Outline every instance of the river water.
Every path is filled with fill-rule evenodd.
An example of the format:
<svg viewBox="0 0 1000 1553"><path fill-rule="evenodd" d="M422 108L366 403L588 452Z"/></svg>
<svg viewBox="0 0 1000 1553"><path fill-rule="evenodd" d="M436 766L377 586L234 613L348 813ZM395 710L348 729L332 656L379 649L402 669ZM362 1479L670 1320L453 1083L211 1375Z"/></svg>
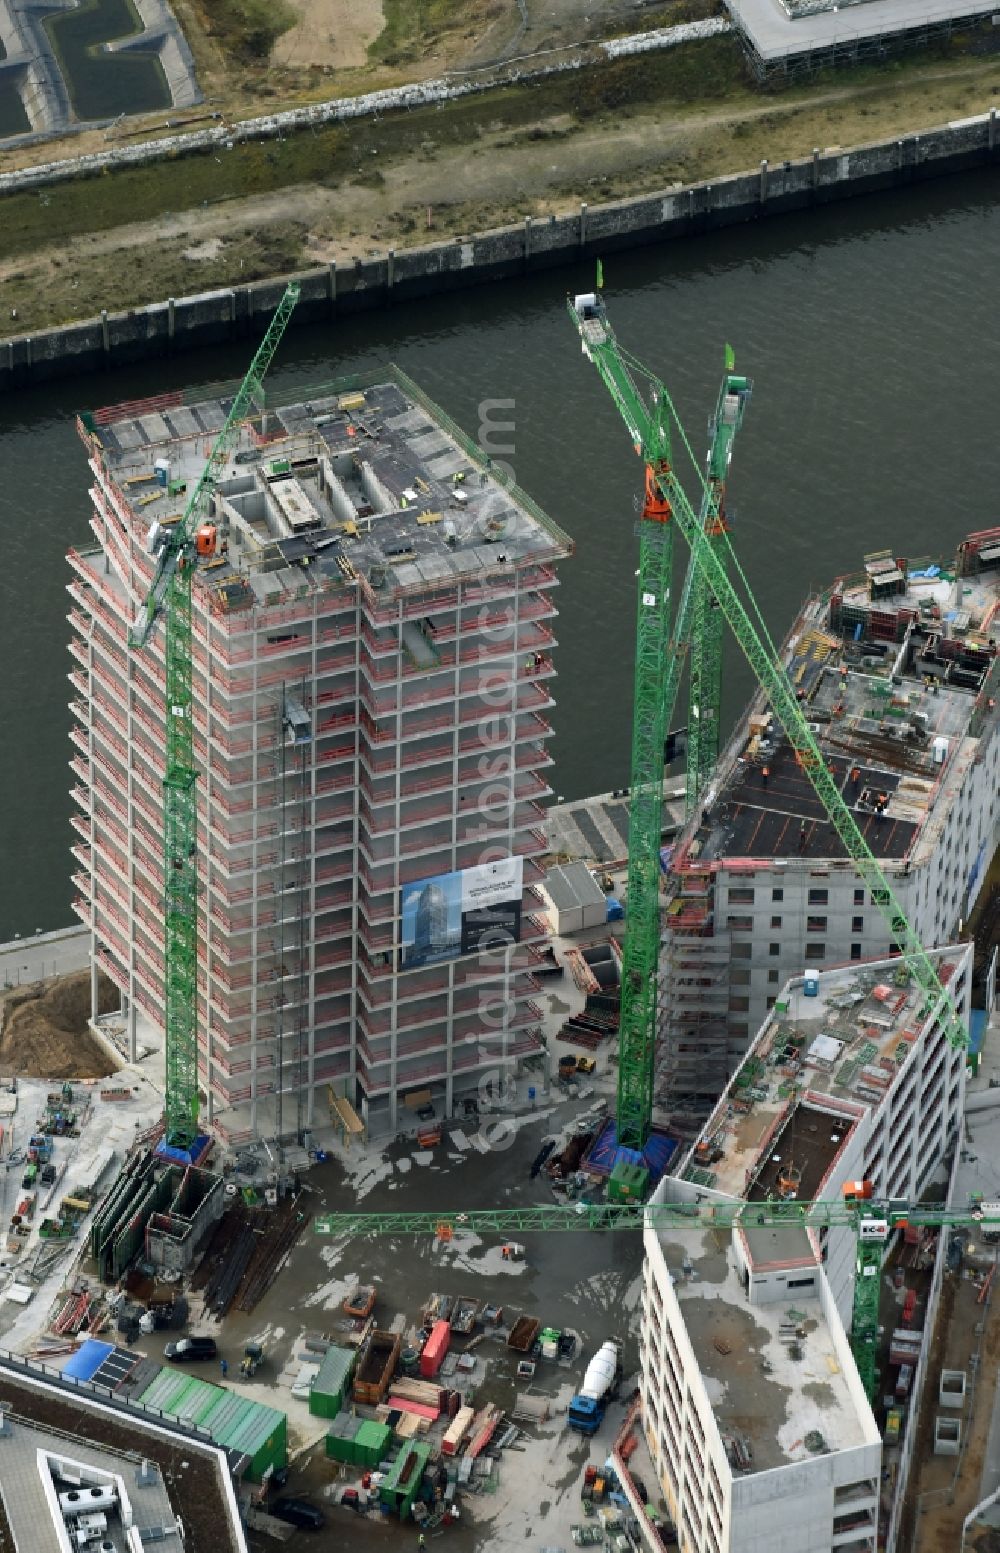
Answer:
<svg viewBox="0 0 1000 1553"><path fill-rule="evenodd" d="M606 292L619 339L667 381L700 458L729 342L755 389L735 454L729 486L735 545L773 635L784 635L805 592L860 564L862 553L889 546L899 555L949 554L965 531L997 523L1000 320L995 296L1000 226L995 174L983 172L682 242L605 257ZM513 400L516 478L576 540L576 555L562 567L555 744L557 793L569 798L627 783L636 553L634 529L641 470L606 391L582 356L565 307L566 292L592 283L590 264L287 334L274 372L283 390L394 359L474 437L484 399ZM88 470L73 426L76 409L240 375L250 355L246 344L67 382L0 400L0 728L0 940L70 920L69 670L65 548L88 542ZM726 660L724 716L730 721L752 691L749 672L732 643Z"/></svg>

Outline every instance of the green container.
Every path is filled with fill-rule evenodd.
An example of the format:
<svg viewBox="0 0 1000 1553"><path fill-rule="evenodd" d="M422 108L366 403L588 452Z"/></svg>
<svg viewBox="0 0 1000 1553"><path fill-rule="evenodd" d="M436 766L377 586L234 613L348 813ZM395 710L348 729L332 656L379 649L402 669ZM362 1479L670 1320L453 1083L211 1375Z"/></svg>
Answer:
<svg viewBox="0 0 1000 1553"><path fill-rule="evenodd" d="M609 1202L617 1203L640 1202L645 1199L649 1186L649 1172L647 1167L620 1158L615 1165L608 1183L607 1198Z"/></svg>
<svg viewBox="0 0 1000 1553"><path fill-rule="evenodd" d="M340 1412L350 1385L357 1356L355 1351L332 1346L328 1348L311 1388L309 1398L309 1412L315 1416L333 1419Z"/></svg>
<svg viewBox="0 0 1000 1553"><path fill-rule="evenodd" d="M342 1413L334 1421L326 1436L326 1455L331 1459L344 1463L356 1464L357 1452L356 1437L361 1426L361 1421L352 1415Z"/></svg>
<svg viewBox="0 0 1000 1553"><path fill-rule="evenodd" d="M423 1474L431 1454L431 1447L425 1443L413 1441L403 1445L379 1489L380 1502L387 1508L398 1513L401 1520L406 1520L409 1516L413 1502L420 1488Z"/></svg>
<svg viewBox="0 0 1000 1553"><path fill-rule="evenodd" d="M357 1464L366 1468L375 1467L388 1455L391 1432L390 1425L371 1421L362 1421L354 1441Z"/></svg>

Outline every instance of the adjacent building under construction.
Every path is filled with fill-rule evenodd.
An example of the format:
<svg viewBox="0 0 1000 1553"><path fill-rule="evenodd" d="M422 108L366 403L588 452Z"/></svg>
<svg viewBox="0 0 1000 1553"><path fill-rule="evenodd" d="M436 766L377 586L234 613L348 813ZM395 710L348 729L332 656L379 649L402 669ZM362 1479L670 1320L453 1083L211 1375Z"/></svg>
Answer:
<svg viewBox="0 0 1000 1553"><path fill-rule="evenodd" d="M552 697L556 563L572 550L567 537L401 374L385 369L267 411L242 427L197 542L193 619L199 870L199 1075L210 1127L231 1140L298 1133L326 1115L328 1094L354 1107L372 1132L395 1130L409 1102L447 1114L542 1046L533 974L549 935L538 886ZM103 411L80 422L92 473L94 547L71 553L75 910L93 933L93 959L120 989L134 1050L139 1012L163 1029L163 800L165 675L162 630L139 652L130 647L130 628L148 591L158 544L179 515L229 409L225 396L194 404L179 394Z"/></svg>
<svg viewBox="0 0 1000 1553"><path fill-rule="evenodd" d="M885 552L867 557L862 572L842 579L802 610L779 652L825 759L919 939L929 945L959 938L982 894L997 847L1000 762L997 641L1000 612L1000 528L966 538L952 564L913 563ZM895 952L892 929L862 883L762 693L738 723L709 788L674 847L666 884L662 976L660 1100L674 1115L707 1115L789 976Z"/></svg>

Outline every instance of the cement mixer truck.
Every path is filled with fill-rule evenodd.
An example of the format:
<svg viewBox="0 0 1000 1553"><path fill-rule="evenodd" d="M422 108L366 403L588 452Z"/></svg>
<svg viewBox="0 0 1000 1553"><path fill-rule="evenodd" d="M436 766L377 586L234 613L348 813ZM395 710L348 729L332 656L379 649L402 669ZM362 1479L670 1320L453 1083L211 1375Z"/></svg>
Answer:
<svg viewBox="0 0 1000 1553"><path fill-rule="evenodd" d="M603 1420L607 1403L617 1391L622 1379L622 1346L618 1340L609 1340L603 1344L588 1365L580 1392L571 1401L568 1413L569 1426L582 1434L591 1435L595 1433Z"/></svg>

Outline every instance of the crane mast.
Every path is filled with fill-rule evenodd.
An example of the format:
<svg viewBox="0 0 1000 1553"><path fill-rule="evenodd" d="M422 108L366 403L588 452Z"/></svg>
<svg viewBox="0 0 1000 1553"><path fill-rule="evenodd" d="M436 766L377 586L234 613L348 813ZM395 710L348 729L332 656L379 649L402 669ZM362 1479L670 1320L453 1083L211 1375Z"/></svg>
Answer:
<svg viewBox="0 0 1000 1553"><path fill-rule="evenodd" d="M695 566L690 631L689 699L686 780L686 812L691 815L718 761L720 738L723 640L724 618L703 572L697 567L693 554L689 564ZM726 480L735 438L739 431L751 389L749 380L729 371L723 384L710 428L710 444L700 516L706 539L723 568L726 564L726 536L728 529L725 507ZM732 366L732 356L727 346L727 363Z"/></svg>
<svg viewBox="0 0 1000 1553"><path fill-rule="evenodd" d="M694 558L690 556L663 671L663 692L665 711L665 728L669 730L684 662L691 653L688 723L688 783L692 773L691 732L706 733L700 726L707 696L702 687L709 678L714 686L714 713L704 712L718 730L721 678L722 618L712 604ZM726 528L724 507L725 475L732 456L733 444L751 392L751 381L728 370L720 391L718 407L709 428L711 440L707 465L709 471L718 468L722 471L720 480L705 480L698 518L713 537L718 527ZM714 653L702 653L698 640L705 630L716 630ZM716 732L710 760L706 755L705 778L718 757L718 736ZM706 673L706 660L715 664L714 676ZM724 404L732 412L728 420L721 413ZM698 750L705 748L704 736L698 744ZM696 798L688 798L688 811ZM695 797L704 782L698 781Z"/></svg>
<svg viewBox="0 0 1000 1553"><path fill-rule="evenodd" d="M669 419L665 402L647 413L624 359L608 357L606 382L633 434L633 444L646 463L645 494L640 524L634 689L631 752L627 889L629 906L622 965L617 1106L617 1145L640 1152L646 1143L652 1114L659 944L659 851L662 834L664 754L668 707L664 689L664 668L674 655L669 654L673 532L670 499L662 494L661 483L670 469ZM595 294L583 301L596 319L603 315L603 306ZM638 401L641 418L630 422L631 407ZM587 321L581 320L581 332L586 343Z"/></svg>
<svg viewBox="0 0 1000 1553"><path fill-rule="evenodd" d="M968 1034L931 960L909 922L887 876L865 840L813 736L782 662L765 641L732 583L720 553L720 545L730 554L728 535L708 536L670 465L655 469L655 478L720 613L730 627L827 816L872 899L888 923L903 960L925 996L922 1014L938 1016L952 1047L968 1047ZM664 419L680 424L665 385L620 350L602 301L587 296L570 304L585 353L596 367L626 423L636 449L644 456L647 447L662 443ZM633 371L641 370L652 384L655 413L650 413L625 363L626 358Z"/></svg>
<svg viewBox="0 0 1000 1553"><path fill-rule="evenodd" d="M198 1136L199 1105L197 1020L198 918L197 807L193 714L192 598L196 530L209 514L214 491L251 407L263 407L263 382L301 291L298 283L290 283L285 291L178 523L161 529L157 535L157 562L151 586L130 634L131 646L143 649L161 612L165 618L166 699L165 704L166 758L163 792L165 1015L165 1134L170 1146L189 1150Z"/></svg>
<svg viewBox="0 0 1000 1553"><path fill-rule="evenodd" d="M569 304L587 353L599 351L602 374L646 464L645 491L640 528L631 758L627 894L629 904L623 952L618 1056L617 1145L641 1152L648 1138L653 1108L660 930L659 891L665 739L676 700L685 649L690 645L692 668L689 734L704 727L704 736L695 739L700 772L714 765L718 744L722 622L702 574L692 559L686 575L674 633L670 634L670 592L672 576L672 507L663 483L672 473L669 427L671 405L654 382L652 411L647 410L633 372L650 375L623 352L611 353L602 347L603 303L596 293ZM728 370L722 385L711 431L708 470L699 519L712 543L724 529L725 478L750 390L749 381ZM590 313L598 328L590 332L581 305ZM689 800L692 767L689 747Z"/></svg>

